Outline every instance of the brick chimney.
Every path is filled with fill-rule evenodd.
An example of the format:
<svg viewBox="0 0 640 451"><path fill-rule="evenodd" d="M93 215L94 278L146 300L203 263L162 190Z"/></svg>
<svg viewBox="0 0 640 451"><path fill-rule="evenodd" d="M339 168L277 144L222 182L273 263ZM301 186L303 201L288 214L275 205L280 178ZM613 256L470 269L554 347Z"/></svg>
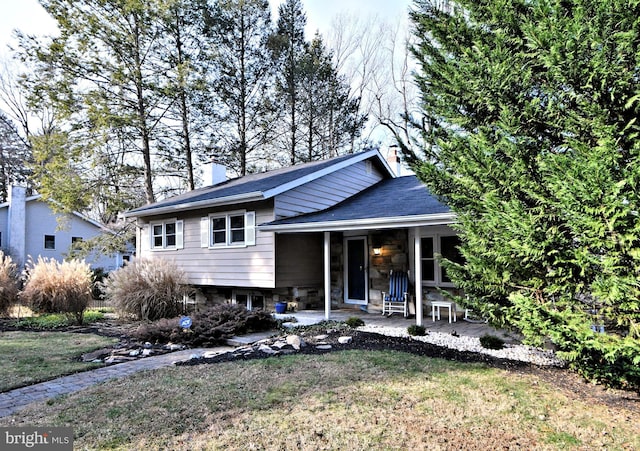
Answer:
<svg viewBox="0 0 640 451"><path fill-rule="evenodd" d="M396 176L401 176L401 164L400 159L398 155L398 145L391 145L388 152L387 157L387 161L389 165L394 172Z"/></svg>

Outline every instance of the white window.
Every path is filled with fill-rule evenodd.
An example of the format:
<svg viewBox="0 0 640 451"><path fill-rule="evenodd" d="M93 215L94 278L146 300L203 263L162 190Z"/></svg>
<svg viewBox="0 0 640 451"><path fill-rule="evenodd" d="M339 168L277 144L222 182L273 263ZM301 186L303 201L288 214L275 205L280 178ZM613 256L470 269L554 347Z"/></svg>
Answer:
<svg viewBox="0 0 640 451"><path fill-rule="evenodd" d="M240 304L246 306L247 310L265 309L265 298L264 294L260 292L239 290L238 291L234 290L233 292L232 301L233 304Z"/></svg>
<svg viewBox="0 0 640 451"><path fill-rule="evenodd" d="M453 286L452 282L446 273L446 269L439 263L440 257L458 263L463 263L463 258L458 249L460 242L458 237L454 235L436 235L421 237L421 258L422 282L427 285L449 286Z"/></svg>
<svg viewBox="0 0 640 451"><path fill-rule="evenodd" d="M220 215L214 214L208 217L201 218L201 247L220 247L243 246L255 245L255 212L232 212Z"/></svg>
<svg viewBox="0 0 640 451"><path fill-rule="evenodd" d="M179 221L175 219L172 219L161 222L155 222L150 225L151 235L151 250L168 250L183 249L183 221Z"/></svg>

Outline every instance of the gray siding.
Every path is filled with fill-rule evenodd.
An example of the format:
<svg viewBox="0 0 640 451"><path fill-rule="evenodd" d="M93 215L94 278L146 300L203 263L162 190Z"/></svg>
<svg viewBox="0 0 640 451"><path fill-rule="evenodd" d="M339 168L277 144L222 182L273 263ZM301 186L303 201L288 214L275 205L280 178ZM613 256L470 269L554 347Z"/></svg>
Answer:
<svg viewBox="0 0 640 451"><path fill-rule="evenodd" d="M195 212L182 213L176 216L166 216L155 218L147 218L151 221L173 218L183 221L184 248L176 250L151 250L150 229L147 225L139 230L139 255L143 257L170 259L175 262L187 275L190 284L196 285L261 288L275 288L275 280L274 233L256 231L256 244L252 246L221 248L201 248L200 229L200 219L212 213L225 213L227 210L200 210ZM269 206L263 205L257 208L247 207L246 211L256 211L256 224L273 220L273 211ZM228 211L237 211L239 207Z"/></svg>
<svg viewBox="0 0 640 451"><path fill-rule="evenodd" d="M279 219L322 210L332 206L382 180L383 176L375 165L362 161L291 190L277 196L275 203L275 217Z"/></svg>
<svg viewBox="0 0 640 451"><path fill-rule="evenodd" d="M322 286L323 280L323 238L322 234L279 234L277 237L277 287L299 287Z"/></svg>

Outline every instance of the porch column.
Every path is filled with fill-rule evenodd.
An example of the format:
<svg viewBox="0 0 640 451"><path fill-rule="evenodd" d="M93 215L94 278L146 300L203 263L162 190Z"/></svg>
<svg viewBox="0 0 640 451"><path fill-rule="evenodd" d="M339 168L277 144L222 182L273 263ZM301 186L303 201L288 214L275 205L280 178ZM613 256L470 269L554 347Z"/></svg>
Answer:
<svg viewBox="0 0 640 451"><path fill-rule="evenodd" d="M331 282L330 259L330 232L324 232L324 286L325 308L325 320L330 320L331 302Z"/></svg>
<svg viewBox="0 0 640 451"><path fill-rule="evenodd" d="M421 326L423 325L423 314L422 291L421 282L422 278L421 257L421 236L419 227L414 228L414 244L415 268L414 275L416 311L416 325Z"/></svg>

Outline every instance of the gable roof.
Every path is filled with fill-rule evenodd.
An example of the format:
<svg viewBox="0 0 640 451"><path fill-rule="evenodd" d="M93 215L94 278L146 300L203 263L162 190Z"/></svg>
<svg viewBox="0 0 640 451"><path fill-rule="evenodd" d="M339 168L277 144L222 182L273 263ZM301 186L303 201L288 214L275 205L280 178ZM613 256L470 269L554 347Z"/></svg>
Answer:
<svg viewBox="0 0 640 451"><path fill-rule="evenodd" d="M260 173L251 174L233 179L211 186L201 188L151 204L137 208L125 213L124 217L141 217L199 208L235 204L241 202L247 202L265 200L358 162L373 158L389 177L394 177L393 173L385 160L377 150L370 150L358 153L345 155L325 160L316 161Z"/></svg>
<svg viewBox="0 0 640 451"><path fill-rule="evenodd" d="M112 233L107 227L99 222L92 219L86 216L79 212L75 211L70 211L72 212L59 213L59 215L64 215L66 214L74 216L89 224L90 224L102 230L102 231ZM44 203L48 205L41 194L38 194L25 198L25 204L30 202L37 201ZM8 202L0 203L0 209L6 208L10 208L11 203L7 201Z"/></svg>
<svg viewBox="0 0 640 451"><path fill-rule="evenodd" d="M416 176L407 176L390 179L386 179L330 208L321 211L270 222L259 226L260 230L280 232L302 232L344 230L355 230L365 228L389 228L393 227L447 224L454 222L456 216L447 205L438 200Z"/></svg>

